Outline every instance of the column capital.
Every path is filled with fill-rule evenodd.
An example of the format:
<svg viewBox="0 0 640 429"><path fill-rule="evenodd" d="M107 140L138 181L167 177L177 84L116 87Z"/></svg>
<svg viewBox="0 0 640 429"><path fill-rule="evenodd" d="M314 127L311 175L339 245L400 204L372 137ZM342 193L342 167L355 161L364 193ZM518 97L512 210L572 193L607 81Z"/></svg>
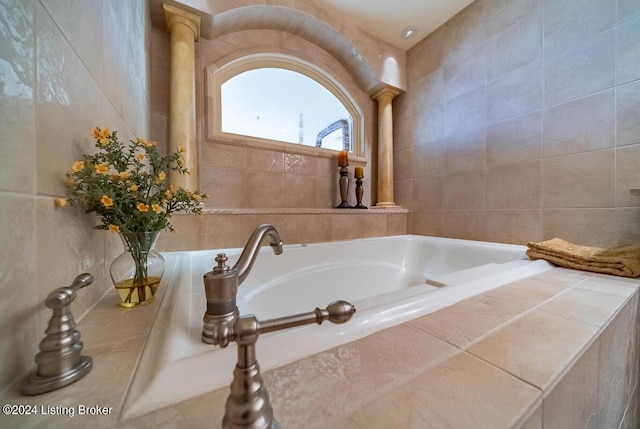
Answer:
<svg viewBox="0 0 640 429"><path fill-rule="evenodd" d="M391 100L396 96L400 94L399 90L395 88L387 86L388 87L384 87L373 94L372 95L371 97L376 100L381 101L382 99L386 99Z"/></svg>
<svg viewBox="0 0 640 429"><path fill-rule="evenodd" d="M172 33L173 27L176 23L184 24L192 30L194 35L194 40L198 40L200 36L200 28L201 20L200 16L191 13L175 7L163 3L163 8L165 17L165 21L168 31Z"/></svg>

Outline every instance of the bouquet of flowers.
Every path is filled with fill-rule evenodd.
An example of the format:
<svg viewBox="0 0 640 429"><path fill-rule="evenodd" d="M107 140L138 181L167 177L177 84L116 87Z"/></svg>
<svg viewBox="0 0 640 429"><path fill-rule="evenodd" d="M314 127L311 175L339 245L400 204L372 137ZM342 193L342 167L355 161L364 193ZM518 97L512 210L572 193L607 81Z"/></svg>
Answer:
<svg viewBox="0 0 640 429"><path fill-rule="evenodd" d="M172 171L182 174L190 174L184 166L183 149L162 157L158 152L155 142L142 139L131 140L127 146L118 140L116 131L111 132L107 129L95 128L93 132L98 153L91 155L85 155L83 160L74 162L71 171L67 172L67 184L72 190L68 195L69 204L80 204L86 208L86 213L96 213L100 218L101 224L95 228L116 232L148 232L174 229L169 220L173 212L201 214L201 202L205 195L168 185L168 172Z"/></svg>
<svg viewBox="0 0 640 429"><path fill-rule="evenodd" d="M202 212L201 202L206 195L176 187L168 183L168 175L170 171L180 174L190 174L185 165L182 147L167 156L160 156L155 142L139 138L132 140L126 145L120 142L115 131L111 132L107 129L97 128L92 131L97 152L73 163L71 170L67 172L67 186L71 189L67 199L58 199L57 204L63 207L67 202L83 206L87 213L94 213L100 217L100 224L95 228L120 234L126 251L111 264L111 277L121 296L121 306L128 307L151 301L155 293L164 269L164 259L153 248L159 232L166 229L175 231L169 219L172 213L179 212L198 214ZM153 269L153 257L159 262L159 269Z"/></svg>

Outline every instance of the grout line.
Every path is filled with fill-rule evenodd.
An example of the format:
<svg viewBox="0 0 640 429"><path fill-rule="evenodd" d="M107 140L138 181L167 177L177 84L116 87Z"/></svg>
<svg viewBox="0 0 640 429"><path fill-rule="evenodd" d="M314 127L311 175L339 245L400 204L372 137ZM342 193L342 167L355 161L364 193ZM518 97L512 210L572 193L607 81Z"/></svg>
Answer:
<svg viewBox="0 0 640 429"><path fill-rule="evenodd" d="M509 374L542 391L544 400L544 394L552 391L557 385L572 368L575 364L589 349L594 344L599 341L602 334L625 307L632 300L633 294L625 299L606 321L598 325L573 319L566 319L593 326L598 328L593 336L572 356L567 364L562 367L560 371L554 374L553 378L549 384L543 388L535 385L517 375L510 372L506 369L499 366L473 353L468 348L478 343L504 327L514 322L535 311L540 311L549 314L564 318L564 316L554 313L550 313L539 309L544 305L569 291L577 288L582 284L594 278L592 274L550 298L515 317L503 323L486 334L466 345L463 350L468 353Z"/></svg>

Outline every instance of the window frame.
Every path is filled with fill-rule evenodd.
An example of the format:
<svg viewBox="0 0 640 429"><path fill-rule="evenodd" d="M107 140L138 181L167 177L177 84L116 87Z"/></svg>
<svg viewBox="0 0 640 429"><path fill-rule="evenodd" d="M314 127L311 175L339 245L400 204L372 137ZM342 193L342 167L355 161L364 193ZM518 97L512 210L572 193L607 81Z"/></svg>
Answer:
<svg viewBox="0 0 640 429"><path fill-rule="evenodd" d="M288 142L226 132L222 132L221 103L221 85L233 77L246 71L261 68L281 68L302 74L320 84L340 101L352 118L351 143L353 156L364 158L363 128L364 124L362 111L351 95L338 81L325 71L315 65L296 57L274 53L249 54L234 60L219 68L213 63L206 67L207 111L205 115L207 140L214 141L220 141L273 150L281 150L288 153L296 153L305 155L314 154L328 156L335 156L336 150Z"/></svg>

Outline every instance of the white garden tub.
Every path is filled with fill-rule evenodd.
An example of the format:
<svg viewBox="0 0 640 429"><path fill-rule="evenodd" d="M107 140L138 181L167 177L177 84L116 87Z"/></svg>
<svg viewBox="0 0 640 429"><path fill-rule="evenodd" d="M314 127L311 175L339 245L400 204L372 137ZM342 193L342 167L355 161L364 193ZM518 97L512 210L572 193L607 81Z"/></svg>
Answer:
<svg viewBox="0 0 640 429"><path fill-rule="evenodd" d="M304 245L285 245L283 254L276 257L268 245L262 248L250 273L238 291L237 303L241 314L254 314L261 320L311 311L316 307L324 308L332 301L341 299L353 303L358 310L349 322L338 326L327 322L261 335L257 344L257 357L263 372L429 313L490 289L548 270L551 266L543 261L530 261L525 255L526 247L520 246L410 235ZM216 253L226 252L232 267L243 249L217 249L213 250L165 253L167 268L160 287L165 290L123 408L123 419L137 416L228 385L236 362L236 345L231 343L226 349L201 343L202 320L206 306L202 276L214 266Z"/></svg>

